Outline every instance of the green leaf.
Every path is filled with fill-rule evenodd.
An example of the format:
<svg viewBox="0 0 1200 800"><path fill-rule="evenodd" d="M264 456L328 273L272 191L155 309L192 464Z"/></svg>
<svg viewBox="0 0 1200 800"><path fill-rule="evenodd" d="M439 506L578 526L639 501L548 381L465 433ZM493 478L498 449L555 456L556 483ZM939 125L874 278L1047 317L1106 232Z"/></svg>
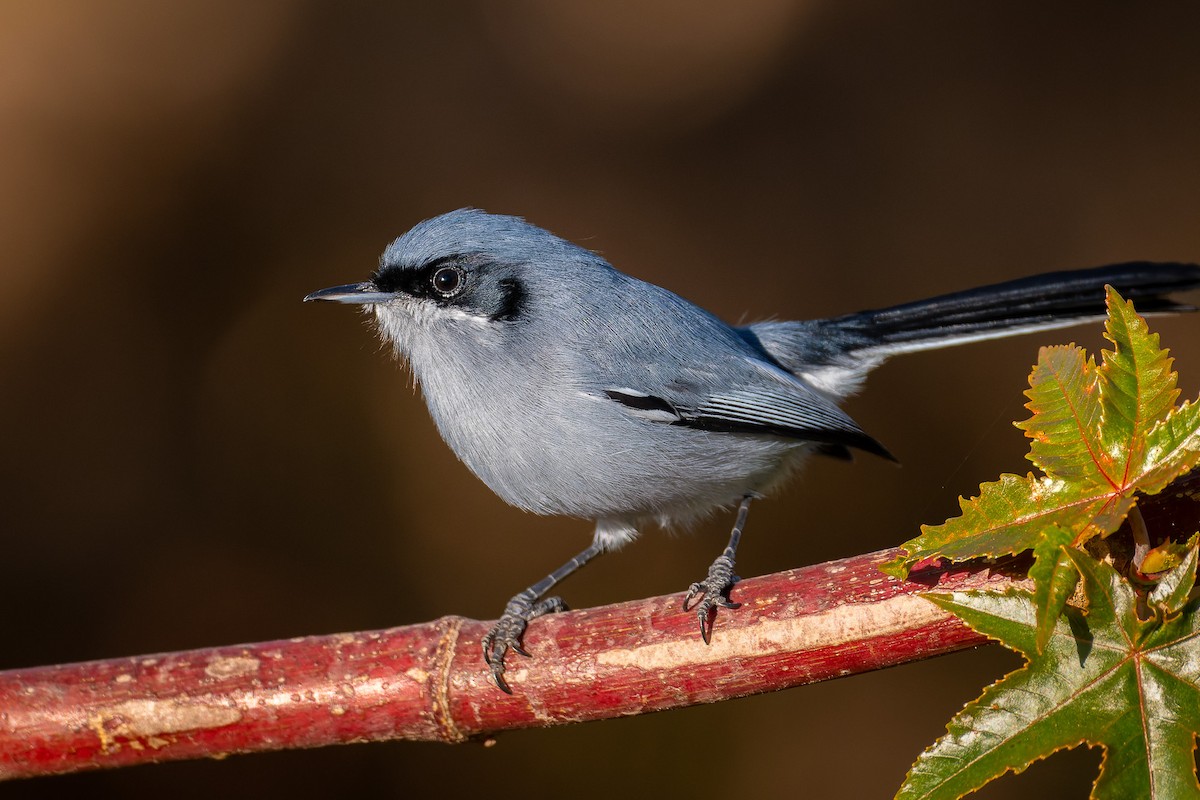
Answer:
<svg viewBox="0 0 1200 800"><path fill-rule="evenodd" d="M1079 575L1065 551L1071 545L1073 533L1055 524L1045 531L1041 541L1034 548L1035 561L1028 574L1035 582L1034 597L1037 609L1036 628L1036 652L1042 653L1052 634L1057 620L1077 584Z"/></svg>
<svg viewBox="0 0 1200 800"><path fill-rule="evenodd" d="M1200 461L1200 402L1171 407L1179 393L1169 357L1143 319L1110 287L1107 292L1109 315L1105 334L1115 349L1103 352L1100 367L1076 346L1042 347L1026 393L1031 417L1018 425L1032 441L1028 457L1045 475L1002 475L998 481L981 485L979 496L959 503L963 514L940 525L923 527L921 535L902 545L905 554L884 566L891 575L905 576L907 567L919 560L942 557L957 561L1012 554L1035 548L1052 525L1071 532L1073 545L1117 530L1134 504L1135 493L1154 494ZM1038 597L1053 598L1057 594L1043 587Z"/></svg>
<svg viewBox="0 0 1200 800"><path fill-rule="evenodd" d="M1147 438L1150 430L1167 417L1179 393L1168 353L1159 347L1159 335L1150 333L1145 320L1136 314L1131 302L1123 300L1112 288L1107 287L1109 313L1104 336L1115 345L1114 350L1102 353L1103 366L1098 372L1103 421L1101 428L1102 457L1112 460L1110 480L1115 486L1128 486L1133 476L1142 473L1146 464Z"/></svg>
<svg viewBox="0 0 1200 800"><path fill-rule="evenodd" d="M945 557L957 562L979 557L994 557L1022 552L1034 548L1048 527L1056 525L1072 532L1073 541L1078 543L1098 534L1108 534L1117 529L1135 502L1134 497L1115 492L1108 486L1084 486L1049 477L1006 475L995 482L982 485L980 495L970 500L959 499L962 515L937 526L924 526L920 536L902 545L907 554L899 562L909 564L928 558Z"/></svg>
<svg viewBox="0 0 1200 800"><path fill-rule="evenodd" d="M1195 467L1200 458L1200 403L1189 402L1169 414L1148 433L1143 463L1137 468L1136 489L1147 494L1156 494L1177 477Z"/></svg>
<svg viewBox="0 0 1200 800"><path fill-rule="evenodd" d="M948 724L947 733L917 760L896 797L908 799L959 798L1008 771L1018 772L1058 750L1083 744L1103 746L1105 755L1091 795L1098 800L1133 798L1200 798L1193 753L1196 734L1200 729L1200 634L1196 599L1185 603L1175 615L1156 613L1148 621L1138 617L1135 590L1111 568L1073 547L1062 550L1081 574L1089 607L1086 613L1069 605L1057 621L1041 655L1036 654L1037 608L1031 593L1020 589L1001 593L979 591L926 595L934 602L961 617L971 627L1022 653L1029 662L987 689ZM1178 588L1167 594L1179 601ZM1195 564L1195 549L1188 559Z"/></svg>
<svg viewBox="0 0 1200 800"><path fill-rule="evenodd" d="M1102 449L1099 434L1101 419L1101 406L1095 365L1082 349L1072 345L1041 348L1039 358L1029 378L1030 387L1025 393L1029 400L1025 407L1034 414L1030 419L1016 424L1032 440L1027 458L1046 474L1063 480L1089 484L1104 482L1096 456Z"/></svg>

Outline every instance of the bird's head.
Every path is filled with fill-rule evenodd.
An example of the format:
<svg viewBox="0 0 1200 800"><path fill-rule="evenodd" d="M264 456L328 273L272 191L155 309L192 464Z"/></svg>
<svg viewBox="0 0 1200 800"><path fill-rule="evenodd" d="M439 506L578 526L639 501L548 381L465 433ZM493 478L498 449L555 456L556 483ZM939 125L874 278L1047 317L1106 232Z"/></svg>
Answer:
<svg viewBox="0 0 1200 800"><path fill-rule="evenodd" d="M306 296L305 301L331 301L365 306L374 311L381 334L411 360L422 349L441 349L490 343L535 314L539 297L559 295L569 288L573 274L611 268L595 255L517 217L494 215L475 209L462 209L423 221L391 243L383 253L378 268L367 281L324 289Z"/></svg>

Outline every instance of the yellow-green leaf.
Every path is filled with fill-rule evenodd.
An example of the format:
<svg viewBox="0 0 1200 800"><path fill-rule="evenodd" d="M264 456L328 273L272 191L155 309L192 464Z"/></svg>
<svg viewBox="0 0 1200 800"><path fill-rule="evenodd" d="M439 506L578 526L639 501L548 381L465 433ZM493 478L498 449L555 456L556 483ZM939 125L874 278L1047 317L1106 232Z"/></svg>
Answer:
<svg viewBox="0 0 1200 800"><path fill-rule="evenodd" d="M1200 462L1200 402L1173 408L1178 391L1170 357L1131 306L1109 287L1107 294L1109 313L1106 334L1115 349L1103 352L1100 367L1075 345L1042 348L1026 393L1031 417L1018 425L1031 440L1029 458L1045 475L1002 475L998 481L981 485L979 497L960 501L962 515L941 525L923 527L921 535L904 544L905 555L885 566L890 574L903 575L908 565L927 558L943 557L956 561L1012 554L1035 548L1052 524L1070 532L1074 545L1117 530L1134 504L1136 493L1153 494ZM1040 591L1047 599L1055 593Z"/></svg>

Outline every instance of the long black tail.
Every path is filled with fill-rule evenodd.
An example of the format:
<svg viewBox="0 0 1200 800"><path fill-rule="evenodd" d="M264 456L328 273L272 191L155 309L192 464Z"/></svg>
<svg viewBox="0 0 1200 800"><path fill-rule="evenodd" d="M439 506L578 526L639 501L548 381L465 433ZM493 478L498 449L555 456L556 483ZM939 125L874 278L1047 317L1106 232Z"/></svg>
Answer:
<svg viewBox="0 0 1200 800"><path fill-rule="evenodd" d="M1195 307L1176 302L1166 295L1200 286L1200 265L1173 263L1131 262L1096 268L1048 273L958 292L878 310L869 310L827 320L823 323L850 335L859 334L864 347L894 348L897 352L927 346L948 346L963 340L1011 335L1028 330L1065 326L1104 315L1104 285L1111 285L1126 299L1133 300L1140 313L1195 311Z"/></svg>
<svg viewBox="0 0 1200 800"><path fill-rule="evenodd" d="M1112 285L1124 298L1133 300L1140 314L1195 311L1196 307L1171 300L1167 295L1200 287L1200 265L1177 263L1131 262L1096 268L1048 273L876 310L869 310L823 320L757 323L741 330L744 336L758 344L783 367L810 380L815 386L835 397L853 393L871 368L891 355L1072 325L1104 316L1104 285Z"/></svg>

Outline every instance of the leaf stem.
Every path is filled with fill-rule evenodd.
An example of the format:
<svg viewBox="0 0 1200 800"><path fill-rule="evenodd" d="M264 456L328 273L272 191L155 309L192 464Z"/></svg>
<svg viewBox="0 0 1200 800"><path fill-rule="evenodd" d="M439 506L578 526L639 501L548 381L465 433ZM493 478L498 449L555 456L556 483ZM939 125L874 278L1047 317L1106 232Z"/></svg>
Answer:
<svg viewBox="0 0 1200 800"><path fill-rule="evenodd" d="M1133 505L1129 511L1128 518L1135 545L1133 560L1134 567L1140 574L1142 565L1150 549L1150 541L1147 526L1138 505Z"/></svg>

